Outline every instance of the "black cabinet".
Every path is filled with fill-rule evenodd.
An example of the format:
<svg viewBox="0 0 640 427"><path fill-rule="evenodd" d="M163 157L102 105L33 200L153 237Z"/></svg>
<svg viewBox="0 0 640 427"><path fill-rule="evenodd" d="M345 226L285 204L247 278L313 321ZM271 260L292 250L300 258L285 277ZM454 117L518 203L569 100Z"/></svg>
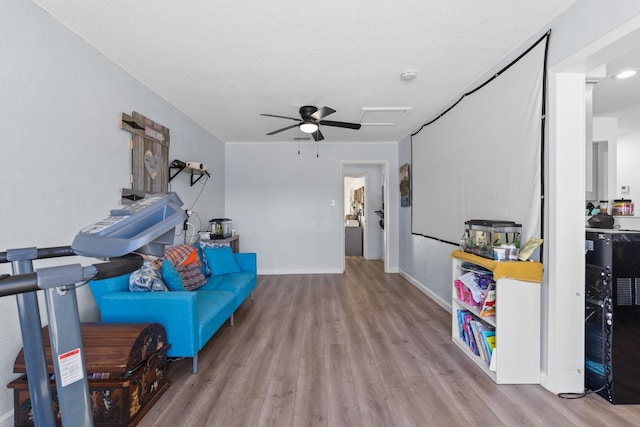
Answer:
<svg viewBox="0 0 640 427"><path fill-rule="evenodd" d="M640 404L640 365L638 361L640 348L640 233L602 230L586 232L585 311L585 384L587 388L593 390L614 404Z"/></svg>

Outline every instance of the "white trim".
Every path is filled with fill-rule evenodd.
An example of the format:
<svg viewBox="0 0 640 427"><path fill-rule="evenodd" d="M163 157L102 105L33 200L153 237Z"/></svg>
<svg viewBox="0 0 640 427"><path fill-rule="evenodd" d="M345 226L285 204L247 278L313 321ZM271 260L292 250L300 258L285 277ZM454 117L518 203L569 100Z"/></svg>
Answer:
<svg viewBox="0 0 640 427"><path fill-rule="evenodd" d="M404 271L400 270L399 274L413 285L431 299L448 312L451 313L452 309L451 301L447 301L443 300L440 296L433 292L425 285L424 285Z"/></svg>
<svg viewBox="0 0 640 427"><path fill-rule="evenodd" d="M363 174L364 180L365 196L363 206L363 213L365 220L361 223L362 231L362 254L365 259L369 259L369 247L368 226L371 210L366 208L370 207L370 202L366 196L367 188L370 192L369 174L368 170Z"/></svg>
<svg viewBox="0 0 640 427"><path fill-rule="evenodd" d="M339 171L340 179L339 177L340 190L338 194L340 195L339 200L339 208L338 210L340 215L339 222L340 226L338 227L340 235L339 237L340 247L340 272L341 274L345 272L345 235L343 223L344 213L344 197L345 199L344 188L345 176L344 169L345 161L340 161Z"/></svg>
<svg viewBox="0 0 640 427"><path fill-rule="evenodd" d="M279 275L314 274L342 274L344 270L336 269L274 269L260 269L257 274L260 276L275 275Z"/></svg>
<svg viewBox="0 0 640 427"><path fill-rule="evenodd" d="M310 270L302 269L267 269L265 270L261 269L257 272L258 276L281 275L309 274L343 274L345 269L308 269ZM396 268L393 268L385 273L398 273L402 275L414 284L418 283L414 278L409 279L410 276L405 276L405 273ZM429 291L425 287L425 292ZM435 298L437 298L436 294L433 294ZM379 260L371 260L374 261L381 261Z"/></svg>
<svg viewBox="0 0 640 427"><path fill-rule="evenodd" d="M546 373L544 387L555 393L566 392L581 393L584 389L584 280L585 274L584 251L585 139L585 74L549 72L549 137L547 146L548 160L548 186L546 196L548 212L544 239L547 249L544 253L545 276L546 288L542 290L544 300L542 317L544 321L541 331L542 371Z"/></svg>

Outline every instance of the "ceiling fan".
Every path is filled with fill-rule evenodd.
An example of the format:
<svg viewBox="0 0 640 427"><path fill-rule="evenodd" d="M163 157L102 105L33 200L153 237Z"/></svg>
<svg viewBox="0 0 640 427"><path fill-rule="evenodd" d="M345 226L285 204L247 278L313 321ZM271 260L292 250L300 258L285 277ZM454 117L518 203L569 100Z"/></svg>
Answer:
<svg viewBox="0 0 640 427"><path fill-rule="evenodd" d="M267 133L267 135L273 135L292 128L297 127L303 132L312 135L315 141L319 141L324 139L319 127L320 125L327 126L331 126L352 129L360 129L362 124L354 123L325 120L322 119L331 114L335 113L335 110L326 106L319 109L314 106L302 106L299 110L301 118L296 118L270 114L259 114L263 116L281 118L297 121L298 123Z"/></svg>

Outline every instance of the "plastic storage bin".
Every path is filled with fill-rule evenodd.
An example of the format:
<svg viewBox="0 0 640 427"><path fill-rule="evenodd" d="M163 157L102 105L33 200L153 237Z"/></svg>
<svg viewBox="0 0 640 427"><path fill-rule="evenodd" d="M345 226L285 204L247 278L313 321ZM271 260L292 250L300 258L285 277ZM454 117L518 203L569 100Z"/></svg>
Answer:
<svg viewBox="0 0 640 427"><path fill-rule="evenodd" d="M465 286L463 282L459 280L455 280L454 283L458 300L459 300L471 306L479 306L482 304L475 301L470 290Z"/></svg>
<svg viewBox="0 0 640 427"><path fill-rule="evenodd" d="M512 245L519 250L522 230L522 226L512 221L494 220L470 220L465 222L465 233L460 243L461 249L465 251L485 258L494 259L494 249L506 245Z"/></svg>

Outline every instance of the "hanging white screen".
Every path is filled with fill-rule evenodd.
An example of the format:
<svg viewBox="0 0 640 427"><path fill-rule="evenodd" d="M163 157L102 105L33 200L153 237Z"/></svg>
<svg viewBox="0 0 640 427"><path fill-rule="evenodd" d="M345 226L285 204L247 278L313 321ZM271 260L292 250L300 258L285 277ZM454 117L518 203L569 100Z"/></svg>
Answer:
<svg viewBox="0 0 640 427"><path fill-rule="evenodd" d="M472 219L508 220L523 224L523 242L532 236L539 236L541 213L541 180L542 122L546 44L549 36L545 36L517 60L479 88L465 95L451 108L438 118L427 124L412 137L412 233L457 244L464 231L464 221Z"/></svg>

